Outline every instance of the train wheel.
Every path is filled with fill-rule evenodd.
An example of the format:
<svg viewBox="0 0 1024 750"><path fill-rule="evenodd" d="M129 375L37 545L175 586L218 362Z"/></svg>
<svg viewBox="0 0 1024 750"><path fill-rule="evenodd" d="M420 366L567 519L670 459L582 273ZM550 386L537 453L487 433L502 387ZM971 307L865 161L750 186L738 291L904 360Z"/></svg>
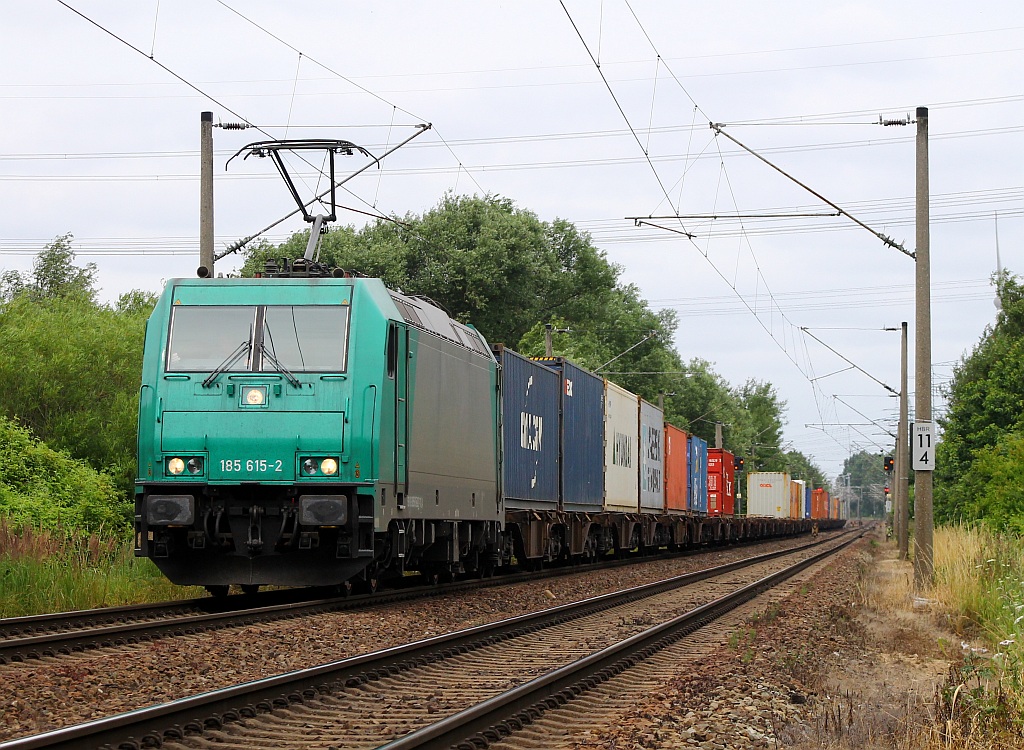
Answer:
<svg viewBox="0 0 1024 750"><path fill-rule="evenodd" d="M378 587L378 580L375 576L367 579L357 580L351 589L356 593L361 594L372 594L376 592Z"/></svg>
<svg viewBox="0 0 1024 750"><path fill-rule="evenodd" d="M244 584L240 587L244 595L253 595L259 592L260 586L259 584Z"/></svg>
<svg viewBox="0 0 1024 750"><path fill-rule="evenodd" d="M205 588L212 597L217 598L226 598L229 592L229 585L207 585Z"/></svg>

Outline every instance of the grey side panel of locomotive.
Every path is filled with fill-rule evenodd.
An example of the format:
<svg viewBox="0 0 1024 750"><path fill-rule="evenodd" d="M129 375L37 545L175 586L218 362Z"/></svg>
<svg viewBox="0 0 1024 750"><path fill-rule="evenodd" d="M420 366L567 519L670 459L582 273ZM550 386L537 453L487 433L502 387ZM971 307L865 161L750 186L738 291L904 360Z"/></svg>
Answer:
<svg viewBox="0 0 1024 750"><path fill-rule="evenodd" d="M412 336L410 378L410 413L408 427L408 490L401 508L390 505L384 509L386 518L423 518L494 521L503 519L498 490L496 365L493 359L446 339L424 332Z"/></svg>

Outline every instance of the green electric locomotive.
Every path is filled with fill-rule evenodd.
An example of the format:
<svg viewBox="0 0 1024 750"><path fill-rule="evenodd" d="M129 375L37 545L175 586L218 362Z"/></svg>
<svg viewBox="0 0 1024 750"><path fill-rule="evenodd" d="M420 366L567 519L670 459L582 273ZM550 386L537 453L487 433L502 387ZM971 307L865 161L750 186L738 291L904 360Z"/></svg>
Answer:
<svg viewBox="0 0 1024 750"><path fill-rule="evenodd" d="M265 278L169 280L147 325L140 405L135 527L135 555L150 557L171 581L225 593L232 583L251 591L262 585L373 585L386 570L400 573L408 567L438 575L486 569L501 560L500 424L497 364L480 332L456 322L434 304L390 290L378 279L334 277L313 273L301 262L270 267Z"/></svg>

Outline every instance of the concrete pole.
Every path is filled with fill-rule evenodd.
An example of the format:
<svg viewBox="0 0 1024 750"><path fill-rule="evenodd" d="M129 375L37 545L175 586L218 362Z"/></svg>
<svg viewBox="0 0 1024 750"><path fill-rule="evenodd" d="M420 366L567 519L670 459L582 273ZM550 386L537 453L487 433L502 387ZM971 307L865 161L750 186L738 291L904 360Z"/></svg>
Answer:
<svg viewBox="0 0 1024 750"><path fill-rule="evenodd" d="M931 422L931 330L930 307L930 236L928 133L928 108L919 106L916 111L917 128L916 149L916 250L915 407L915 421ZM915 471L915 537L913 558L916 590L921 594L931 587L934 578L933 519L933 480L931 471Z"/></svg>
<svg viewBox="0 0 1024 750"><path fill-rule="evenodd" d="M200 277L214 277L214 227L213 202L213 112L201 112L201 162L200 185L200 264L197 272Z"/></svg>
<svg viewBox="0 0 1024 750"><path fill-rule="evenodd" d="M723 424L720 422L716 422L715 431L715 448L719 449L723 448Z"/></svg>
<svg viewBox="0 0 1024 750"><path fill-rule="evenodd" d="M908 480L909 474L908 437L908 392L907 388L908 372L908 322L902 322L900 414L897 437L896 477L895 488L899 513L898 536L899 560L907 560L909 555L909 491Z"/></svg>
<svg viewBox="0 0 1024 750"><path fill-rule="evenodd" d="M545 356L549 358L553 357L553 324L547 323L549 324L545 324Z"/></svg>

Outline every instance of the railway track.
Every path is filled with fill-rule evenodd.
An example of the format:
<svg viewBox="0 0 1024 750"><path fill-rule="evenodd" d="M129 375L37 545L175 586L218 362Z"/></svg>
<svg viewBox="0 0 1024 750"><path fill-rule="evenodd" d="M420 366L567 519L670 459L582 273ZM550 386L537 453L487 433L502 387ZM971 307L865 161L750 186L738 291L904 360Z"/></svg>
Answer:
<svg viewBox="0 0 1024 750"><path fill-rule="evenodd" d="M418 747L451 747L476 735L476 742L495 741L544 717L563 703L610 680L637 661L677 642L680 638L853 541L827 539L814 545L762 555L671 579L308 669L215 691L85 724L0 744L3 750L36 748L135 747L307 747L312 744L350 748L373 748L386 744L390 750ZM797 565L783 564L785 555L798 558Z"/></svg>
<svg viewBox="0 0 1024 750"><path fill-rule="evenodd" d="M277 591L217 598L206 597L179 601L3 619L0 623L0 665L60 657L101 648L107 648L171 637L177 637L215 630L365 607L457 593L486 586L505 585L579 573L579 567L561 567L542 571L510 574L483 580L467 580L435 585L382 590L373 594L320 596L310 600L308 590ZM638 563L637 558L625 558L588 566L587 570L597 571ZM667 554L642 558L645 562L674 556ZM703 554L699 550L682 554Z"/></svg>

